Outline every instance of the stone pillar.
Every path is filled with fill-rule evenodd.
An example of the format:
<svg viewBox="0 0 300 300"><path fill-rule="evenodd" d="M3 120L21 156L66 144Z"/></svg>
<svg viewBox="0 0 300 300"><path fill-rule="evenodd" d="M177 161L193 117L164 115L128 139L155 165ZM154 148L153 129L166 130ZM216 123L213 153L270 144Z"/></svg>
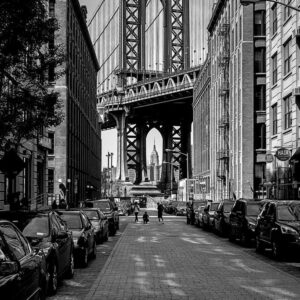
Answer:
<svg viewBox="0 0 300 300"><path fill-rule="evenodd" d="M147 132L146 127L144 122L143 126L142 124L139 124L140 130L140 136L139 134L140 142L140 164L142 176L142 181L144 182L148 182L149 180L147 172L147 167L146 148L146 142Z"/></svg>
<svg viewBox="0 0 300 300"><path fill-rule="evenodd" d="M128 177L127 158L127 149L126 145L127 141L126 134L126 112L124 111L120 111L112 113L111 114L114 118L116 122L117 134L117 160L116 177L116 181L128 181Z"/></svg>
<svg viewBox="0 0 300 300"><path fill-rule="evenodd" d="M187 174L187 169L186 156L182 157L183 158L182 163L183 161L183 165L179 167L181 167L183 171L183 177L186 177L192 178L192 164L191 145L191 122L189 121L187 121L181 125L181 152L184 153L188 153L189 159L188 164L190 165L188 166L189 172L188 177Z"/></svg>
<svg viewBox="0 0 300 300"><path fill-rule="evenodd" d="M172 126L170 125L164 125L162 136L163 140L163 154L162 161L171 162L172 157L172 153L169 153L165 152L165 149L172 149ZM159 180L163 183L168 183L169 181L170 174L168 174L169 164L162 164L161 179Z"/></svg>

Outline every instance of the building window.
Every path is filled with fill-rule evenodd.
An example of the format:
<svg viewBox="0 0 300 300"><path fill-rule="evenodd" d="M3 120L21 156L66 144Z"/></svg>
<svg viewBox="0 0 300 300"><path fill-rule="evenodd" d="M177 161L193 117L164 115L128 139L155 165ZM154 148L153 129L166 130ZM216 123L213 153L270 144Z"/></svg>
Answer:
<svg viewBox="0 0 300 300"><path fill-rule="evenodd" d="M291 70L291 59L292 55L291 46L291 39L289 39L284 45L284 75L288 74Z"/></svg>
<svg viewBox="0 0 300 300"><path fill-rule="evenodd" d="M286 6L284 6L284 21L286 21L291 15L291 8ZM290 5L291 5L291 2L293 1L289 0L285 0L285 4Z"/></svg>
<svg viewBox="0 0 300 300"><path fill-rule="evenodd" d="M265 15L265 11L255 11L254 26L254 35L257 36L265 36L266 34L266 30Z"/></svg>
<svg viewBox="0 0 300 300"><path fill-rule="evenodd" d="M277 83L278 75L278 68L277 57L277 53L275 53L272 57L272 85L273 85Z"/></svg>
<svg viewBox="0 0 300 300"><path fill-rule="evenodd" d="M265 111L266 109L266 86L264 85L256 85L255 88L255 110L258 111Z"/></svg>
<svg viewBox="0 0 300 300"><path fill-rule="evenodd" d="M54 192L54 169L48 169L48 193L53 194Z"/></svg>
<svg viewBox="0 0 300 300"><path fill-rule="evenodd" d="M256 124L255 129L255 149L266 149L266 125L263 123L258 123L260 124Z"/></svg>
<svg viewBox="0 0 300 300"><path fill-rule="evenodd" d="M272 134L275 135L278 133L278 122L277 107L277 103L272 106Z"/></svg>
<svg viewBox="0 0 300 300"><path fill-rule="evenodd" d="M277 31L278 26L277 11L277 4L275 4L272 8L272 13L271 11L272 17L272 34L274 35Z"/></svg>
<svg viewBox="0 0 300 300"><path fill-rule="evenodd" d="M284 129L289 129L292 125L292 97L290 94L288 97L284 98Z"/></svg>
<svg viewBox="0 0 300 300"><path fill-rule="evenodd" d="M265 73L266 67L266 49L264 47L260 47L255 49L255 64L254 69L255 73Z"/></svg>
<svg viewBox="0 0 300 300"><path fill-rule="evenodd" d="M51 149L48 150L48 154L53 155L54 153L54 132L49 132L48 135L48 137L51 141Z"/></svg>

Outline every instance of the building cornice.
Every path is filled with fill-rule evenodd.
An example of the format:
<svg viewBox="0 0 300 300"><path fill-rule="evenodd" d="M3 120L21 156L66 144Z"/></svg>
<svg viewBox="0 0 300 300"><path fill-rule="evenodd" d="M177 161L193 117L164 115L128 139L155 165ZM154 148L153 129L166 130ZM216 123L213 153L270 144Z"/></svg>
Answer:
<svg viewBox="0 0 300 300"><path fill-rule="evenodd" d="M71 0L73 4L76 15L81 28L85 39L95 67L97 72L98 72L100 68L99 64L91 39L88 29L86 21L83 16L82 14L81 7L79 1L80 0Z"/></svg>
<svg viewBox="0 0 300 300"><path fill-rule="evenodd" d="M217 22L219 18L219 16L222 10L226 5L228 0L219 0L216 4L212 14L212 16L209 23L207 27L207 31L208 30L211 35Z"/></svg>

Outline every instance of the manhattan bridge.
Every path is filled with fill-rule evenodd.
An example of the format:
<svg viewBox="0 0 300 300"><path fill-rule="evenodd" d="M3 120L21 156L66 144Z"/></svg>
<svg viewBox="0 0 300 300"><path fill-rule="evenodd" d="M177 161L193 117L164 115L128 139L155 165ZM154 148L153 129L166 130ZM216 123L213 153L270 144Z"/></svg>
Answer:
<svg viewBox="0 0 300 300"><path fill-rule="evenodd" d="M149 1L143 0L128 0L119 2L118 7L119 14L116 24L120 38L116 42L118 53L117 62L113 68L113 74L116 84L108 83L111 78L106 81L107 85L98 92L98 109L102 123L102 130L117 128L117 157L116 180L120 182L129 182L129 169L135 170L135 185L141 185L149 181L149 174L147 174L146 149L146 136L154 128L158 130L162 137L163 161L160 182L160 186L163 190L170 186L171 176L174 181L174 174L170 175L171 165L179 167L180 173L180 178L191 178L191 131L193 116L193 87L200 70L201 58L200 51L205 49L202 41L196 39L197 34L193 28L198 19L205 16L211 9L210 1L200 5L197 1L179 0ZM111 24L114 20L112 15L104 25ZM203 13L196 12L197 6ZM109 68L112 69L112 63Z"/></svg>

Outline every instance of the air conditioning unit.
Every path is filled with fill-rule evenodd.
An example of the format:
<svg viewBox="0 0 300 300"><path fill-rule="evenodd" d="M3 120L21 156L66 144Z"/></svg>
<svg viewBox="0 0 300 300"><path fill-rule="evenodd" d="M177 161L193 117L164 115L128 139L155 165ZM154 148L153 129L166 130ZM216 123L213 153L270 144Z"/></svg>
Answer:
<svg viewBox="0 0 300 300"><path fill-rule="evenodd" d="M300 26L297 26L296 30L295 31L295 36L296 38L300 38Z"/></svg>
<svg viewBox="0 0 300 300"><path fill-rule="evenodd" d="M297 87L293 89L293 96L300 96L300 87Z"/></svg>

